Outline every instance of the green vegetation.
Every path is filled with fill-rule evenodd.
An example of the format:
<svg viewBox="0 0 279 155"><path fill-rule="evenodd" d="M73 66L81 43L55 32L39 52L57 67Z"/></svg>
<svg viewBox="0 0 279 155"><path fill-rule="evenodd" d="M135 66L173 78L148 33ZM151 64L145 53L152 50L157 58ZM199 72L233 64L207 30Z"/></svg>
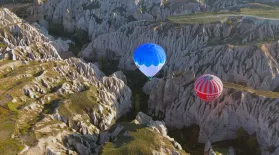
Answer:
<svg viewBox="0 0 279 155"><path fill-rule="evenodd" d="M232 20L227 20L227 24L230 25L232 25L233 21L232 23Z"/></svg>
<svg viewBox="0 0 279 155"><path fill-rule="evenodd" d="M145 94L142 90L142 89L144 85L148 80L148 78L137 69L138 70L132 71L124 70L123 72L125 75L127 79L127 83L128 87L132 90L132 103L133 107L131 111L124 116L118 120L118 122L125 121L131 121L134 119L138 112L139 111L146 113L147 113L148 104L148 100L149 96Z"/></svg>
<svg viewBox="0 0 279 155"><path fill-rule="evenodd" d="M53 106L52 101L58 98L62 99L65 97L56 95L51 95L55 88L59 87L66 80L62 77L59 78L60 75L52 69L56 66L65 64L62 62L50 62L40 63L33 61L29 61L28 64L24 64L19 61L12 61L8 60L6 61L0 61L1 74L0 81L0 126L0 152L4 154L17 154L23 147L23 143L33 147L37 142L36 137L33 129L34 125L44 117L44 113L51 112L46 108ZM42 113L38 110L28 111L28 115L26 114L27 112L22 108L33 103L37 103L39 99L41 99L46 95L52 98L49 100L45 100L45 109L43 109ZM33 98L32 98L25 94L23 90L24 86L33 87L35 83L45 92L41 92L33 91L37 95ZM51 82L51 88L45 88L38 78L43 75L46 81L56 76L56 80Z"/></svg>
<svg viewBox="0 0 279 155"><path fill-rule="evenodd" d="M245 149L245 152L245 153L249 154L260 155L261 153L261 151L255 134L249 135L244 129L244 128L240 127L242 128L240 128L236 131L237 135L236 143L237 147L244 149ZM244 152L238 152L242 154L244 153Z"/></svg>
<svg viewBox="0 0 279 155"><path fill-rule="evenodd" d="M168 17L169 20L175 23L182 24L201 24L212 23L227 19L228 15L224 14L225 13L215 12L203 12L201 13L185 15L172 16ZM236 12L235 14L237 14Z"/></svg>
<svg viewBox="0 0 279 155"><path fill-rule="evenodd" d="M179 143L180 143L182 147L185 151L191 153L189 154L198 155L204 155L204 144L199 143L198 141L199 131L200 129L198 125L192 125L192 126L182 129L168 129L168 135L173 138Z"/></svg>
<svg viewBox="0 0 279 155"><path fill-rule="evenodd" d="M10 111L5 108L4 109L1 105L0 110L0 150L1 154L15 154L21 150L22 148L23 150L23 145L16 139L11 138L11 135L14 134L16 127L15 128L16 122L16 114L11 111Z"/></svg>
<svg viewBox="0 0 279 155"><path fill-rule="evenodd" d="M249 8L258 9L265 9L266 10L270 9L274 9L277 8L273 6L275 5L270 5L258 3L248 3L249 5L248 6Z"/></svg>
<svg viewBox="0 0 279 155"><path fill-rule="evenodd" d="M262 90L255 90L243 85L231 83L223 82L224 86L224 88L228 88L235 89L241 91L245 91L250 93L255 94L259 96L264 96L268 98L279 98L279 92L266 91Z"/></svg>
<svg viewBox="0 0 279 155"><path fill-rule="evenodd" d="M144 125L139 125L132 123L121 123L119 124L123 125L128 132L129 136L125 135L123 135L119 136L115 142L106 142L101 151L101 154L106 155L124 155L122 154L129 155L152 155L152 151L155 150L160 151L160 147L165 147L170 149L174 149L174 148L170 141L169 141L165 138L161 136L157 133ZM179 151L180 154L188 154L183 151Z"/></svg>
<svg viewBox="0 0 279 155"><path fill-rule="evenodd" d="M97 104L97 100L96 95L97 97L97 91L95 87L91 87L87 90L76 94L72 94L69 98L69 100L65 101L59 105L58 111L60 114L69 118L76 114L80 114L81 113L86 109L94 109ZM106 109L104 109L103 114L107 113L106 112Z"/></svg>
<svg viewBox="0 0 279 155"><path fill-rule="evenodd" d="M223 21L227 20L228 17L233 16L250 16L266 18L279 18L279 8L269 9L268 10L264 9L243 8L242 8L241 8L239 12L225 12L227 13L219 12L205 12L194 14L184 15L174 16L170 16L168 19L173 22L175 23L182 24L201 24L212 23L216 22Z"/></svg>
<svg viewBox="0 0 279 155"><path fill-rule="evenodd" d="M5 48L8 46L2 42L0 42L0 48L6 49Z"/></svg>
<svg viewBox="0 0 279 155"><path fill-rule="evenodd" d="M215 151L216 155L227 155L228 151L228 149L224 148L214 148L214 153Z"/></svg>
<svg viewBox="0 0 279 155"><path fill-rule="evenodd" d="M213 150L217 153L221 153L222 155L226 155L228 151L228 149L231 145L235 150L237 155L238 154L248 154L259 155L261 151L257 142L256 136L255 134L251 135L248 135L246 131L242 128L240 128L236 131L237 135L236 139L229 140L212 143ZM173 137L176 141L180 143L182 147L185 151L195 155L203 155L204 153L204 145L206 144L202 144L198 142L199 132L199 126L195 125L182 129L174 129L176 130L169 129L168 133L170 137Z"/></svg>

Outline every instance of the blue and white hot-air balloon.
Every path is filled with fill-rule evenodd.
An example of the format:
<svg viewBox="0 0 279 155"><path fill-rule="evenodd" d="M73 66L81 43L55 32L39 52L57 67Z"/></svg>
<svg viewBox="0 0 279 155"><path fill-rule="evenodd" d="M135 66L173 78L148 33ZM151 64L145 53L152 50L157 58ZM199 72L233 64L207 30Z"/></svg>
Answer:
<svg viewBox="0 0 279 155"><path fill-rule="evenodd" d="M135 50L133 58L134 60L134 62L141 72L144 74L151 80L153 76L159 72L165 63L166 61L166 55L164 49L160 46L156 44L152 43L147 43L141 45Z"/></svg>

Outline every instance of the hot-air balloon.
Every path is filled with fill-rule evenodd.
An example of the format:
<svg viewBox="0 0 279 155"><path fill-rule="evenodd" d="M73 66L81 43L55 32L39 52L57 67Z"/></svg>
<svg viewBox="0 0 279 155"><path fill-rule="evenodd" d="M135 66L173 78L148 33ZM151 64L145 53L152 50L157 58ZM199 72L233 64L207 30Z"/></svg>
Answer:
<svg viewBox="0 0 279 155"><path fill-rule="evenodd" d="M194 88L197 95L201 100L207 103L212 101L219 97L221 94L223 90L223 84L221 80L217 77L213 75L209 74L205 74L197 78L196 82L195 80Z"/></svg>
<svg viewBox="0 0 279 155"><path fill-rule="evenodd" d="M133 56L134 62L135 64L141 72L149 78L149 80L152 80L153 76L159 72L165 63L166 61L166 55L164 49L160 46L156 44L152 43L145 43L147 44L143 44L136 48L136 49Z"/></svg>

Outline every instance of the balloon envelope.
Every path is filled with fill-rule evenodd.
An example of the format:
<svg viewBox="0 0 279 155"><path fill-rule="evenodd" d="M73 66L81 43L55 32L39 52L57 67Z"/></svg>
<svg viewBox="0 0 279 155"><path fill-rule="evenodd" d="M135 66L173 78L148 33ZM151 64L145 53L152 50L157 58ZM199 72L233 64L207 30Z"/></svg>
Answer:
<svg viewBox="0 0 279 155"><path fill-rule="evenodd" d="M214 100L220 96L223 90L223 84L221 80L217 77L213 75L209 74L205 74L205 75L200 76L196 81L194 85L194 88L197 95L200 99L206 102L209 102Z"/></svg>
<svg viewBox="0 0 279 155"><path fill-rule="evenodd" d="M160 46L156 44L152 43L147 43L141 45L135 50L133 58L134 60L134 62L141 72L147 76L148 77L152 77L159 72L165 63L166 61L166 55L164 49Z"/></svg>

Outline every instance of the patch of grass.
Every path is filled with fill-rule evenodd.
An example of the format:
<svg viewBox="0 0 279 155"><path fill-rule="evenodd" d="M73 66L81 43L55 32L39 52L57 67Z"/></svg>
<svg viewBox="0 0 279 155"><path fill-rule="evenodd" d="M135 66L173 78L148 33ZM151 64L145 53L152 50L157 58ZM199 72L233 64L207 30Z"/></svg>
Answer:
<svg viewBox="0 0 279 155"><path fill-rule="evenodd" d="M266 9L264 10L269 9L273 9L276 7L267 4L255 3L247 3L249 4L249 8L258 9Z"/></svg>
<svg viewBox="0 0 279 155"><path fill-rule="evenodd" d="M245 8L241 8L239 12L228 12L224 13L220 12L205 12L194 14L185 15L173 16L168 17L169 20L175 23L182 24L201 24L212 23L226 20L228 17L233 16L252 16L266 18L279 18L279 9L277 8L271 9L265 10L267 9L261 9Z"/></svg>
<svg viewBox="0 0 279 155"><path fill-rule="evenodd" d="M215 150L216 155L227 155L228 151L228 149L226 148L213 148L214 152Z"/></svg>
<svg viewBox="0 0 279 155"><path fill-rule="evenodd" d="M2 107L0 107L0 150L1 154L15 154L23 148L23 147L16 139L12 139L11 136L15 131L16 118L16 114Z"/></svg>
<svg viewBox="0 0 279 155"><path fill-rule="evenodd" d="M203 155L204 153L203 148L204 150L204 144L202 144L198 142L199 132L200 129L198 125L193 125L183 129L170 129L168 130L168 134L169 136L174 138L177 142L181 144L182 147L185 151L190 153L194 155Z"/></svg>
<svg viewBox="0 0 279 155"><path fill-rule="evenodd" d="M79 114L83 112L85 110L89 108L92 109L97 105L97 99L96 97L97 91L95 87L88 88L90 89L70 96L68 101L64 101L64 103L61 103L61 104L58 109L59 113L64 116L66 117L70 117L74 115L75 114Z"/></svg>
<svg viewBox="0 0 279 155"><path fill-rule="evenodd" d="M165 139L157 133L144 125L139 125L132 123L119 123L123 126L130 136L127 136L123 135L119 136L116 142L106 142L101 151L101 154L106 155L124 155L122 154L129 155L152 155L152 151L155 150L160 151L160 147L165 147L170 149L174 149L169 141ZM180 151L181 154L187 154L183 151Z"/></svg>
<svg viewBox="0 0 279 155"><path fill-rule="evenodd" d="M16 154L23 149L23 145L18 141L14 139L9 138L9 139L0 142L0 148L1 154L5 155L9 155Z"/></svg>
<svg viewBox="0 0 279 155"><path fill-rule="evenodd" d="M246 15L251 15L260 17L271 18L279 18L279 10L278 8L274 9L267 9L269 10L261 9L256 9L246 8L242 8L241 10L241 14Z"/></svg>
<svg viewBox="0 0 279 155"><path fill-rule="evenodd" d="M169 20L175 23L182 24L203 24L217 22L222 20L226 20L227 18L226 14L218 12L203 12L201 13L185 15L172 16L168 17ZM237 12L236 14L238 14ZM220 16L221 15L223 16Z"/></svg>
<svg viewBox="0 0 279 155"><path fill-rule="evenodd" d="M7 105L9 109L10 110L17 113L18 112L17 108L17 104L12 102L9 102Z"/></svg>
<svg viewBox="0 0 279 155"><path fill-rule="evenodd" d="M263 96L269 98L279 98L279 92L268 91L260 90L256 90L249 88L249 87L238 84L223 82L225 88L229 88L234 89L241 91L245 91L250 93L255 94L259 96Z"/></svg>
<svg viewBox="0 0 279 155"><path fill-rule="evenodd" d="M2 42L0 42L0 48L6 49L5 48L8 46Z"/></svg>

